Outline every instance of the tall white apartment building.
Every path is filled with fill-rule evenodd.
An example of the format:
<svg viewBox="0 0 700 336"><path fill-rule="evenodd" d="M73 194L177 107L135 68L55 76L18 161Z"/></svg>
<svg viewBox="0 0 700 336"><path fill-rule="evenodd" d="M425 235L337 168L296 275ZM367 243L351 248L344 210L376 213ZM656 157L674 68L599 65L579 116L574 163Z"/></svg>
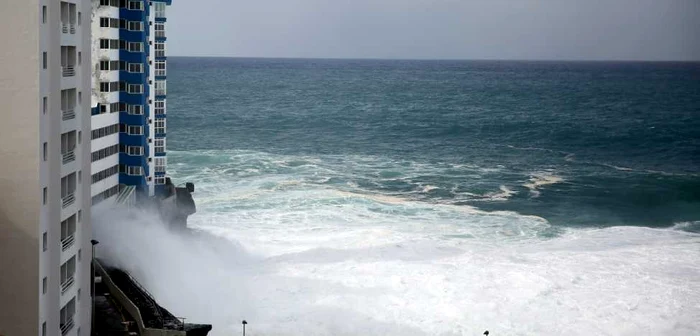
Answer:
<svg viewBox="0 0 700 336"><path fill-rule="evenodd" d="M19 336L90 335L91 321L91 192L91 146L91 102L90 0L18 0L5 3L0 11L0 115L0 159L3 163L0 177L0 270L0 335Z"/></svg>

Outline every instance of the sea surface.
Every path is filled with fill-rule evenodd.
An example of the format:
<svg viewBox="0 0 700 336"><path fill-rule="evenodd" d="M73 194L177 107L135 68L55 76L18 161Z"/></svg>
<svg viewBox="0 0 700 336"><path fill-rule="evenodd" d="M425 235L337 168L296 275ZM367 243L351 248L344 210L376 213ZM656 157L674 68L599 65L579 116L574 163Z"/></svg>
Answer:
<svg viewBox="0 0 700 336"><path fill-rule="evenodd" d="M178 182L195 182L198 213L190 218L190 227L223 237L251 259L226 266L241 286L218 282L182 306L177 297L156 289L156 296L194 319L214 319L216 336L240 331L240 320L247 318L249 335L479 335L488 330L494 335L699 335L700 329L700 63L684 63L331 60L205 58L170 58L168 62L168 173Z"/></svg>

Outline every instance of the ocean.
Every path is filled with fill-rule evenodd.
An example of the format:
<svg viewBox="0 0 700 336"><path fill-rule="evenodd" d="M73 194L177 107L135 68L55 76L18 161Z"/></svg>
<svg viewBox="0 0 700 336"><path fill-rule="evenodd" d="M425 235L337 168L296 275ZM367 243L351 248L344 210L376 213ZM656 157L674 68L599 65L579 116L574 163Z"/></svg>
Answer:
<svg viewBox="0 0 700 336"><path fill-rule="evenodd" d="M223 279L183 305L174 296L154 289L157 298L200 320L215 319L215 336L238 332L241 320L247 318L249 335L480 335L487 329L494 335L700 335L700 63L669 63L350 60L196 58L171 57L168 66L168 171L176 182L195 182L198 213L190 217L189 226L225 238L252 258L237 262L229 274L246 285L228 289Z"/></svg>

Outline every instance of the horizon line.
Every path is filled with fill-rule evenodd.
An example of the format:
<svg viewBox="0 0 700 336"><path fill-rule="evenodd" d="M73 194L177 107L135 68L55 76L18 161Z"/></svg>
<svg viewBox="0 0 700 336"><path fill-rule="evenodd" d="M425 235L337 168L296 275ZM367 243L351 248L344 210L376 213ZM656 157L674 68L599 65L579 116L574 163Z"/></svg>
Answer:
<svg viewBox="0 0 700 336"><path fill-rule="evenodd" d="M623 59L521 59L495 58L491 59L467 58L392 58L366 57L305 57L263 56L210 56L188 55L168 55L168 57L189 58L220 58L243 59L298 60L349 60L400 61L479 61L526 62L599 62L603 63L606 62L611 63L615 62L624 63L700 63L700 59L696 60L675 60L671 59L665 60Z"/></svg>

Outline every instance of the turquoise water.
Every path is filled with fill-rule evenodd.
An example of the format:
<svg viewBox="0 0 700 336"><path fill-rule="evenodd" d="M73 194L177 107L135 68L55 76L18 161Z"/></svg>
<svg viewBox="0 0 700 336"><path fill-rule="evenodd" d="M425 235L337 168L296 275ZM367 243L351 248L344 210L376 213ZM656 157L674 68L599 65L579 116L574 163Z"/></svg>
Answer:
<svg viewBox="0 0 700 336"><path fill-rule="evenodd" d="M475 335L487 329L498 335L547 334L588 335L662 334L691 335L700 333L700 267L700 109L700 65L688 63L598 63L223 59L173 58L169 60L168 125L169 172L178 182L194 181L199 212L190 219L190 226L225 237L256 258L243 275L256 280L246 290L256 298L225 307L255 322L259 334L414 334ZM225 319L226 330L236 330L235 321Z"/></svg>

